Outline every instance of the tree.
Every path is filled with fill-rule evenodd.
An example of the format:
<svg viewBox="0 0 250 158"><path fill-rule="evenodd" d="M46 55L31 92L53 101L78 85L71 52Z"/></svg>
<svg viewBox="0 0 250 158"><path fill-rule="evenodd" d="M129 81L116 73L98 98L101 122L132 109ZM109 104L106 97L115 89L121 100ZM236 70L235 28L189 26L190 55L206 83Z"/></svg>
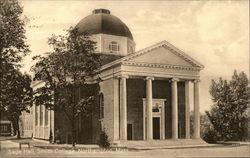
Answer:
<svg viewBox="0 0 250 158"><path fill-rule="evenodd" d="M90 40L88 36L84 34L80 34L76 28L70 28L65 36L59 35L60 36L53 35L48 41L49 45L53 46L53 52L47 54L47 56L37 56L33 58L37 61L33 68L35 74L34 81L41 81L45 83L43 86L35 90L35 99L36 105L44 105L49 108L53 110L57 110L58 109L63 111L69 120L71 124L72 142L72 146L75 147L76 137L76 132L75 123L78 118L80 114L84 113L86 115L88 114L92 104L94 100L94 96L86 92L83 96L79 96L77 92L78 92L80 87L87 87L91 79L96 75L98 70L100 67L100 55L95 53L94 52L96 43Z"/></svg>
<svg viewBox="0 0 250 158"><path fill-rule="evenodd" d="M3 105L5 105L4 110L2 110L6 113L7 117L12 123L14 130L14 135L17 135L17 138L20 138L19 121L19 119L23 111L29 112L29 108L28 107L32 105L32 93L31 82L31 78L28 74L23 74L19 71L15 69L10 65L9 66L9 73L4 75L3 82L8 84L3 85L3 92L8 95L3 95L2 100Z"/></svg>
<svg viewBox="0 0 250 158"><path fill-rule="evenodd" d="M235 70L232 78L230 81L224 80L221 77L218 82L212 80L212 84L210 87L210 92L212 99L214 103L210 112L207 111L206 113L210 120L216 133L219 140L242 140L245 130L243 125L245 120L247 119L246 113L248 101L248 96L247 92L248 80L246 74L242 72L238 74Z"/></svg>
<svg viewBox="0 0 250 158"><path fill-rule="evenodd" d="M8 67L11 65L16 68L20 67L19 63L22 59L22 56L26 55L29 51L28 46L25 42L26 37L25 36L25 30L24 28L25 24L23 20L21 19L21 15L23 11L22 8L17 0L0 0L0 110L4 110L5 105L2 102L2 97L5 95L9 95L1 92L4 90L2 86L8 84L8 83L3 82L4 75L8 75L10 73Z"/></svg>
<svg viewBox="0 0 250 158"><path fill-rule="evenodd" d="M102 131L101 131L99 140L98 141L99 146L103 148L109 148L110 146L110 141L108 136L105 131L106 130Z"/></svg>

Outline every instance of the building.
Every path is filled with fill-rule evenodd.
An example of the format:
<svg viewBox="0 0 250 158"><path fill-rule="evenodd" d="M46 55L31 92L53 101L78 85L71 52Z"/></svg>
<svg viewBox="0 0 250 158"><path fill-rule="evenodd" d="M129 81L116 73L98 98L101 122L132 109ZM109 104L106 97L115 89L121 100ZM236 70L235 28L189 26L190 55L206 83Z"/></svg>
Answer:
<svg viewBox="0 0 250 158"><path fill-rule="evenodd" d="M12 134L11 123L12 125L11 121L9 121L5 114L1 111L0 114L0 136L9 136Z"/></svg>
<svg viewBox="0 0 250 158"><path fill-rule="evenodd" d="M96 53L101 53L105 58L105 62L100 70L100 77L103 81L99 83L101 91L96 94L95 87L93 87L93 95L98 95L99 100L96 103L97 110L92 113L90 117L81 116L77 122L77 139L78 143L95 143L99 136L100 130L105 130L112 142L118 141L135 140L147 140L158 139L162 140L169 139L190 139L190 113L191 99L194 104L194 139L200 138L199 96L200 76L200 71L205 67L185 53L180 50L166 41L163 41L136 52L135 49L136 44L128 27L118 18L111 14L109 10L103 9L95 9L92 14L82 19L76 26L80 32L85 32L91 34L91 38L97 42ZM32 119L33 117L33 137L35 138L48 140L51 132L54 139L57 132L61 134L60 138L62 142L69 143L71 139L71 131L69 123L64 114L60 112L47 110L44 106L33 106ZM34 88L39 87L43 83L34 83ZM84 91L82 87L79 92Z"/></svg>

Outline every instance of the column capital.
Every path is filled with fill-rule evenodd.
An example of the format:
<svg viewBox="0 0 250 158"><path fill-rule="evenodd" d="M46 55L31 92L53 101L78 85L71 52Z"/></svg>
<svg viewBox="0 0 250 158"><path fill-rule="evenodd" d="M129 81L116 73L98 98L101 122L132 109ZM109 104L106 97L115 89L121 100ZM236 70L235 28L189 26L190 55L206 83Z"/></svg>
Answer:
<svg viewBox="0 0 250 158"><path fill-rule="evenodd" d="M116 77L118 78L123 78L128 79L129 77L129 76L125 74L121 74Z"/></svg>
<svg viewBox="0 0 250 158"><path fill-rule="evenodd" d="M145 80L154 80L154 77L149 76L145 78L147 79Z"/></svg>
<svg viewBox="0 0 250 158"><path fill-rule="evenodd" d="M196 79L192 82L197 83L201 82L201 80L200 79Z"/></svg>
<svg viewBox="0 0 250 158"><path fill-rule="evenodd" d="M178 82L180 80L177 78L173 78L169 81L172 82Z"/></svg>
<svg viewBox="0 0 250 158"><path fill-rule="evenodd" d="M188 83L192 82L192 80L185 80L186 83Z"/></svg>

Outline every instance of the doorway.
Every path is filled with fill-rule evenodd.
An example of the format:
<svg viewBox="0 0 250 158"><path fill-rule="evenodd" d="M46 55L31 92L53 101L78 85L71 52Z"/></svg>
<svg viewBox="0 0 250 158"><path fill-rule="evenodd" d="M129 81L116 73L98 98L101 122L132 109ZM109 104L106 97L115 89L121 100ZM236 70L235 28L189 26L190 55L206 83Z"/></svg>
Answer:
<svg viewBox="0 0 250 158"><path fill-rule="evenodd" d="M152 132L153 130L152 135L153 139L159 139L164 140L165 138L165 103L166 99L152 99L153 103L152 101ZM147 122L147 117L146 110L147 112L146 105L146 98L143 98L143 140L146 140L147 130L147 125L146 120Z"/></svg>
<svg viewBox="0 0 250 158"><path fill-rule="evenodd" d="M133 129L131 128L133 128L132 125L133 124L127 124L127 140L132 140L133 135L132 134Z"/></svg>
<svg viewBox="0 0 250 158"><path fill-rule="evenodd" d="M160 139L160 117L153 117L153 139Z"/></svg>

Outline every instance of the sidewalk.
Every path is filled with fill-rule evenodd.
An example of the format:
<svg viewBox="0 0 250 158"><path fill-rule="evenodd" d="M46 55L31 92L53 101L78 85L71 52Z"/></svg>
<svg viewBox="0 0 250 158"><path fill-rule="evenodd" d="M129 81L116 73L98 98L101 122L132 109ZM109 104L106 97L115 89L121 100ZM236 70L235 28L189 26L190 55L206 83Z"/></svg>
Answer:
<svg viewBox="0 0 250 158"><path fill-rule="evenodd" d="M4 149L8 149L19 148L19 143L14 142L9 140L3 140L5 141L0 141L0 150Z"/></svg>

